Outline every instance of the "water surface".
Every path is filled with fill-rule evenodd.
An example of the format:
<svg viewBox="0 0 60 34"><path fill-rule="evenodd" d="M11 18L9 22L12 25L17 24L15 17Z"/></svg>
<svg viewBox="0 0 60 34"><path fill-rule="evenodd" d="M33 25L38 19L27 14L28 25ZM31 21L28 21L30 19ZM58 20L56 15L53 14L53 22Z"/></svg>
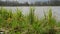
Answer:
<svg viewBox="0 0 60 34"><path fill-rule="evenodd" d="M58 6L59 7L55 6L51 6L53 7L47 6L43 6L37 7L38 6L34 7L35 9L35 13L37 17L38 15L38 18L42 18L44 15L44 10L47 14L47 12L51 7L53 15L53 17L54 15L57 20L60 20L60 7ZM3 7L9 10L9 9L13 9L12 10L14 13L16 10L16 8L19 8L17 9L22 10L24 15L27 15L29 12L30 7L25 7L21 6L21 7ZM1 7L0 6L0 8L1 8Z"/></svg>

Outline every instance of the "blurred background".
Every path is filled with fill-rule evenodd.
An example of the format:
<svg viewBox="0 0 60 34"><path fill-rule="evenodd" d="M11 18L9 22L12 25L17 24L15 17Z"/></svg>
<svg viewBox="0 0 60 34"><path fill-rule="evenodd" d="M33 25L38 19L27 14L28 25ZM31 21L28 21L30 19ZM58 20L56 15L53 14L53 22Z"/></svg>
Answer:
<svg viewBox="0 0 60 34"><path fill-rule="evenodd" d="M0 0L0 6L60 6L60 0Z"/></svg>

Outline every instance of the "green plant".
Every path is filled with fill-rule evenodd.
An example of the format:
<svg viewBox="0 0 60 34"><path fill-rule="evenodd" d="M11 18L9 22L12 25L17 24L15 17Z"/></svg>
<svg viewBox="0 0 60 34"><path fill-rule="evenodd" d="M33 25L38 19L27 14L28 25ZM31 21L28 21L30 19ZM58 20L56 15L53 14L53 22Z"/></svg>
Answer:
<svg viewBox="0 0 60 34"><path fill-rule="evenodd" d="M59 23L58 22L56 22L56 19L52 16L53 14L52 14L52 9L49 9L48 13L46 13L44 12L44 17L42 17L42 19L36 18L37 17L34 12L35 11L35 8L31 7L28 15L24 15L22 14L22 10L19 9L17 7L16 12L13 13L12 10L8 10L4 8L0 8L0 28L4 29L6 33L6 29L8 31L8 34L60 34L59 32L60 32L60 31L58 31L59 29L54 29L58 27L60 27L60 22ZM0 30L1 30L1 29ZM57 32L56 32L57 31Z"/></svg>

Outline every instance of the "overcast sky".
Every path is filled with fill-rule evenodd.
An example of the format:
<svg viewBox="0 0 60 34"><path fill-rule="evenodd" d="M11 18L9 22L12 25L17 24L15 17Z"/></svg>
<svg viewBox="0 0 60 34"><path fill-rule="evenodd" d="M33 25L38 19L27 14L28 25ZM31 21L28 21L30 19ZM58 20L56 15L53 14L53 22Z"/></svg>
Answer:
<svg viewBox="0 0 60 34"><path fill-rule="evenodd" d="M16 0L21 3L27 2L32 3L30 2L41 1L49 1L47 0ZM15 0L8 0L9 1L17 1ZM6 0L2 0L2 1L6 1Z"/></svg>

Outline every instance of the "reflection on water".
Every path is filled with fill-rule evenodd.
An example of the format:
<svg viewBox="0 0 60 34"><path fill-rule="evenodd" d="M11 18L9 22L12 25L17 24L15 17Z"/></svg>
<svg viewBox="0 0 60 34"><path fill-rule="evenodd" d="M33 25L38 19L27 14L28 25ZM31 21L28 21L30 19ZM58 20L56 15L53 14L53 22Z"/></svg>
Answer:
<svg viewBox="0 0 60 34"><path fill-rule="evenodd" d="M35 12L36 16L38 16L40 19L43 15L44 16L43 12L44 10L47 14L47 12L51 7L53 15L54 16L56 16L57 20L60 20L60 7L52 7L46 6L43 6L39 7L33 7L35 8ZM16 10L16 8L20 9L24 12L22 13L25 14L25 15L29 13L29 8L31 7L3 7L9 10L10 9L12 9L13 12L17 11ZM0 6L0 8L1 8L1 7Z"/></svg>

